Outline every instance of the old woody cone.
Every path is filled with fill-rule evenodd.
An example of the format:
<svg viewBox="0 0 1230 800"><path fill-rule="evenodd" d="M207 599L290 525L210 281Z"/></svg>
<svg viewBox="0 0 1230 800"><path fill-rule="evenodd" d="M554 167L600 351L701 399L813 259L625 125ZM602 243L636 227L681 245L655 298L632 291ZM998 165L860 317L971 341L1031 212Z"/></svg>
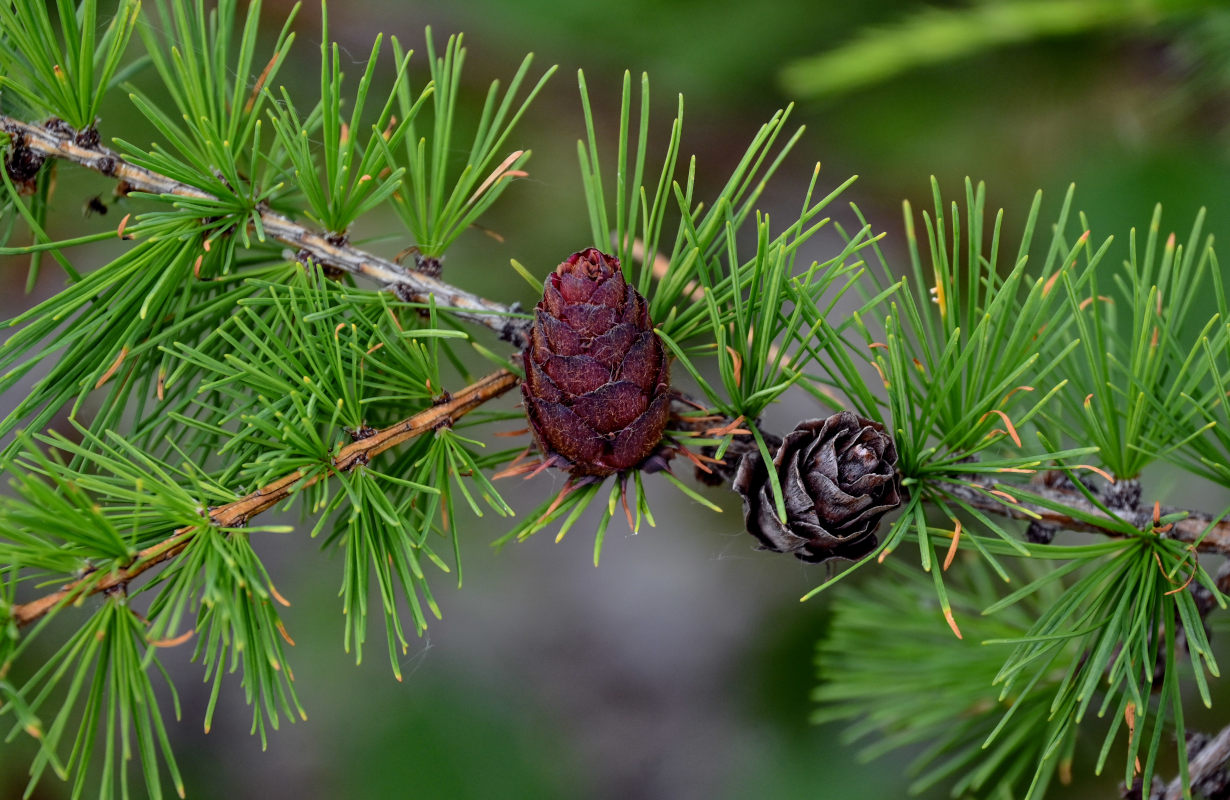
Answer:
<svg viewBox="0 0 1230 800"><path fill-rule="evenodd" d="M742 457L732 487L743 496L747 530L760 541L764 549L792 554L805 561L816 563L833 558L856 560L870 553L877 545L875 533L883 515L900 506L903 496L897 467L896 445L880 424L845 411L823 419L803 421L781 443L772 464L781 486L787 518L778 518L767 469L759 456L753 453Z"/></svg>

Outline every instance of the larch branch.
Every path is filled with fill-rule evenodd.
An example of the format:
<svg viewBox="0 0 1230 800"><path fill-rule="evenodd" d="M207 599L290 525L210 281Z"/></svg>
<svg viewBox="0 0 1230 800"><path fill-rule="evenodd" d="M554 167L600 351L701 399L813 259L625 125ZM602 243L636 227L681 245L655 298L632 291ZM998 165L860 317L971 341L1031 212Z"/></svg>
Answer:
<svg viewBox="0 0 1230 800"><path fill-rule="evenodd" d="M1127 506L1104 497L1099 498L1110 514L1092 502L1078 489L1036 480L1026 485L1002 483L982 475L969 474L967 481L939 481L935 488L982 512L1029 522L1037 522L1055 529L1089 532L1118 537L1123 535L1116 521L1125 521L1138 530L1147 531L1157 527L1160 535L1194 546L1201 552L1230 555L1230 520L1196 509L1159 506L1158 513L1162 516L1185 514L1184 518L1160 527L1154 525L1152 506ZM733 482L739 459L745 455L757 457L758 450L749 437L736 436L727 451L726 462L714 466L716 472L707 479L699 475L703 482L717 485ZM1023 489L1067 510L1069 514L1019 497L1013 503L992 492L1010 493L1014 489ZM780 444L780 438L762 431L772 450Z"/></svg>
<svg viewBox="0 0 1230 800"><path fill-rule="evenodd" d="M984 480L974 481L980 488L965 484L946 482L941 485L942 490L981 511L1030 522L1037 521L1057 529L1098 533L1117 537L1122 535L1113 525L1113 519L1078 490L1033 483L1024 488L1031 493L1045 498L1074 512L1066 513L1021 499L1017 503L1005 502L987 494L990 490L1011 491L1016 485ZM1158 509L1161 516L1182 513L1188 515L1159 533L1165 537L1196 546L1199 551L1225 555L1230 554L1230 520L1211 515L1204 511L1163 506ZM1145 532L1153 527L1153 508L1107 506L1113 515ZM1105 520L1104 524L1081 518L1075 514Z"/></svg>
<svg viewBox="0 0 1230 800"><path fill-rule="evenodd" d="M488 327L516 346L523 347L528 329L528 321L517 316L517 307L495 302L357 248L335 237L311 229L282 214L258 205L260 221L266 235L303 253L319 263L373 280L402 299L412 302L424 302L432 295L440 306L450 308L457 317ZM99 144L81 143L66 128L35 126L0 113L0 128L38 156L68 161L126 183L131 190L154 194L213 200L220 199L209 193L126 161L117 153Z"/></svg>
<svg viewBox="0 0 1230 800"><path fill-rule="evenodd" d="M257 515L285 500L292 492L306 487L335 472L345 472L366 464L374 457L395 446L425 433L453 424L467 413L502 395L518 384L518 376L506 370L500 370L481 379L452 395L447 400L342 448L333 458L329 470L308 475L298 470L280 478L233 502L210 509L208 521L220 528L240 527ZM174 558L188 546L201 526L192 525L179 528L169 537L140 551L128 565L105 573L95 572L78 579L53 592L26 603L12 606L11 617L20 626L28 625L59 606L102 592L117 589L153 567Z"/></svg>

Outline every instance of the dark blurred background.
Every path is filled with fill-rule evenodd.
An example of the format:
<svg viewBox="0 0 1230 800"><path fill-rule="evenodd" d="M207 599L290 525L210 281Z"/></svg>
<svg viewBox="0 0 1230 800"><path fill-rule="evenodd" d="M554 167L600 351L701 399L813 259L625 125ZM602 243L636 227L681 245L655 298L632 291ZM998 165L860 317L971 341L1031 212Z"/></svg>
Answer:
<svg viewBox="0 0 1230 800"><path fill-rule="evenodd" d="M529 179L512 188L485 221L505 242L475 232L463 237L446 260L446 277L499 299L533 303L534 296L506 265L514 257L540 275L589 240L574 143L583 132L575 74L584 67L606 144L613 142L622 72L651 73L655 117L650 140L664 143L677 92L686 95L683 153L697 156L702 198L718 188L761 122L789 102L807 132L763 201L780 220L797 211L814 161L822 161L825 190L858 173L848 195L888 237L884 248L900 264L900 202L928 205L931 174L957 199L965 176L988 181L991 208L1005 206L1008 231L1016 231L1036 188L1046 191L1045 220L1070 181L1096 232L1124 243L1130 226L1147 226L1154 203L1164 203L1163 226L1185 234L1198 207L1210 207L1209 229L1223 240L1230 227L1226 50L1230 49L1230 16L1205 4L1072 3L1067 26L1030 12L1064 3L936 3L940 17L919 16L914 0L736 2L732 0L628 0L420 3L389 0L348 0L331 6L332 34L359 63L377 33L395 34L417 51L411 65L422 85L424 25L432 25L438 41L464 30L469 51L465 80L476 108L491 78L509 78L527 50L541 67L561 67L509 144L533 149ZM212 733L199 730L206 692L188 646L164 653L177 678L185 720L171 728L192 798L827 798L904 796L906 753L860 764L837 728L809 726L814 643L825 632L827 600L797 601L825 575L790 558L753 551L732 492L707 492L726 512L717 516L652 481L658 525L635 536L613 523L598 570L591 565L592 525L579 524L560 545L547 533L497 553L487 545L504 531L498 518L465 521L465 588L442 576L434 586L444 616L404 659L401 684L391 677L376 619L363 665L342 651L338 560L297 534L257 543L279 588L293 603L283 617L297 644L290 655L309 720L280 730L261 753L237 679L228 681ZM62 168L56 236L114 222L80 221L75 209L106 182ZM309 95L316 80L319 9L309 3L298 20L297 66L282 73ZM556 490L562 478L545 475L529 483L501 485L522 514ZM371 220L353 233L392 254L406 245L392 220ZM27 760L12 746L0 763L0 797L19 796ZM766 421L781 430L822 411L806 398L791 396ZM22 262L6 262L5 317L27 306ZM879 30L885 45L810 66L799 60L862 42L867 29ZM131 124L126 99L116 94L103 115L104 138ZM1067 789L1068 797L1116 797L1113 776ZM948 25L942 12L974 8L992 14L970 26ZM266 2L267 27L276 30L289 6ZM1175 475L1152 475L1157 494L1178 486ZM55 291L57 278L47 270L35 293ZM823 257L834 241L820 238L807 257ZM37 796L59 797L61 786L47 779ZM1194 494L1191 502L1226 501Z"/></svg>

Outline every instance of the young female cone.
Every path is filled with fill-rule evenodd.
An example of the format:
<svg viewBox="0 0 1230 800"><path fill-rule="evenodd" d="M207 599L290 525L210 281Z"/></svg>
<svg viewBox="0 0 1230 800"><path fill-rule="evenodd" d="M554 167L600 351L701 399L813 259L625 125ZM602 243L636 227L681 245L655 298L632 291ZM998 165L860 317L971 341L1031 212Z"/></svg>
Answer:
<svg viewBox="0 0 1230 800"><path fill-rule="evenodd" d="M543 455L577 476L601 477L642 465L660 444L670 411L669 367L663 347L653 329L645 300L623 277L618 259L591 248L571 255L546 279L542 301L538 303L530 340L522 355L526 375L521 390L534 436Z"/></svg>

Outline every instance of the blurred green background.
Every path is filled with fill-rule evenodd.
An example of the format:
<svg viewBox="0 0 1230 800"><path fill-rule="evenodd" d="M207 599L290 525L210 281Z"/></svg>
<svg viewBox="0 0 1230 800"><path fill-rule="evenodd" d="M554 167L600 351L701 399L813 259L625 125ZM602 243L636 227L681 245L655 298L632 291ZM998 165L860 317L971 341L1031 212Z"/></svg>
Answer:
<svg viewBox="0 0 1230 800"><path fill-rule="evenodd" d="M574 72L584 67L600 120L615 125L622 71L652 75L656 140L664 143L677 92L685 95L684 153L696 153L701 187L718 187L761 122L789 102L808 131L764 199L767 210L783 218L797 209L814 161L822 161L825 188L860 174L850 193L899 258L900 202L928 206L930 174L955 198L966 175L988 182L991 207L1004 206L1013 231L1038 187L1055 203L1070 181L1096 232L1125 242L1129 227L1147 225L1154 203L1165 204L1164 226L1185 233L1198 207L1210 207L1209 229L1225 242L1228 229L1230 13L1203 3L941 3L926 17L912 0L736 2L732 0L629 0L419 3L390 0L348 0L331 6L331 33L360 64L377 32L396 35L418 51L411 63L423 83L423 29L432 24L438 39L464 30L469 50L466 77L476 106L492 77L509 77L527 50L544 66L562 66L510 143L534 150L529 172L484 221L504 242L472 232L449 253L445 277L501 300L536 300L506 264L514 257L540 275L589 241L574 146L583 131ZM378 646L360 667L342 649L338 562L296 534L257 544L279 588L293 603L283 617L297 644L290 655L309 719L278 732L261 753L237 680L230 680L212 733L199 730L206 690L187 647L169 652L185 715L172 731L192 798L828 798L905 796L907 753L862 765L834 728L808 726L813 644L824 633L829 599L796 602L824 573L792 559L753 551L732 492L708 492L727 512L717 516L658 487L657 527L633 536L613 524L597 571L583 523L558 546L545 534L496 554L487 544L503 531L494 518L466 522L465 588L435 582L444 617L403 661L404 683L394 682ZM55 236L115 222L81 221L76 209L107 182L63 168ZM309 94L316 79L319 9L310 4L299 15L296 67L282 73ZM0 797L20 797L27 754L16 744L0 760ZM503 486L523 512L558 489L561 477L544 476L521 486ZM353 233L389 255L407 245L377 218ZM806 399L790 397L767 421L781 430L821 411ZM133 138L126 99L117 94L105 109L101 131ZM8 259L5 316L26 308L22 263ZM1053 796L1116 796L1113 776L1087 784L1078 763L1078 784ZM809 66L802 59L863 42L868 29L881 31L880 44ZM266 2L267 27L277 28L290 5ZM988 16L965 28L951 23L971 8ZM60 798L62 787L48 779L35 796ZM35 293L55 291L57 277L46 271ZM865 78L880 58L885 73ZM1158 491L1176 482L1161 474Z"/></svg>

